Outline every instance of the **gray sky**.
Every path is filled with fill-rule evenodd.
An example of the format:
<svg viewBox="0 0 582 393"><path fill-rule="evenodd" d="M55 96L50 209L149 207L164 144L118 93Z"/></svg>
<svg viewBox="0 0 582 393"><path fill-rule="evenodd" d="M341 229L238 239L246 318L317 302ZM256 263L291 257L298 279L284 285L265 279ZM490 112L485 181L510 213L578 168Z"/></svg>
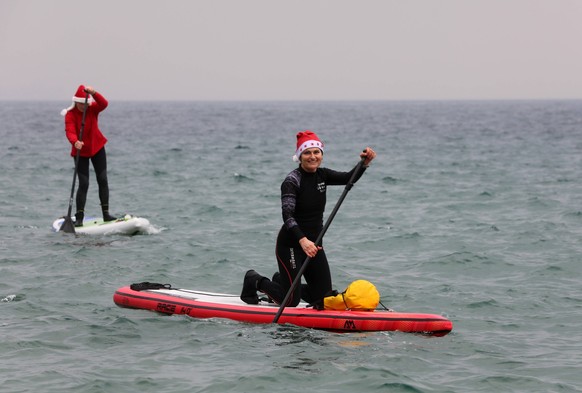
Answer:
<svg viewBox="0 0 582 393"><path fill-rule="evenodd" d="M0 100L69 100L80 83L91 84L112 100L309 100L508 99L582 98L582 0L167 0L0 0Z"/></svg>

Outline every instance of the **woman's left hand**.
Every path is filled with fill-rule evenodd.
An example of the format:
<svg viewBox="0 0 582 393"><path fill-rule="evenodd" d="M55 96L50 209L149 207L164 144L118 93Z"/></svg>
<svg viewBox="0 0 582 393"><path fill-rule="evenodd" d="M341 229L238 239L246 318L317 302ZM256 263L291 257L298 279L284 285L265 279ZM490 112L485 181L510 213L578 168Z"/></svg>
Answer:
<svg viewBox="0 0 582 393"><path fill-rule="evenodd" d="M366 147L362 153L360 155L361 158L365 158L364 162L364 166L368 166L372 160L376 157L376 154L372 148L368 147Z"/></svg>
<svg viewBox="0 0 582 393"><path fill-rule="evenodd" d="M306 255L311 258L314 258L319 250L323 249L322 248L321 246L316 246L315 243L310 240L306 237L303 237L303 238L299 240L299 243Z"/></svg>
<svg viewBox="0 0 582 393"><path fill-rule="evenodd" d="M86 86L85 89L86 92L92 95L93 95L97 92L96 91L92 86Z"/></svg>

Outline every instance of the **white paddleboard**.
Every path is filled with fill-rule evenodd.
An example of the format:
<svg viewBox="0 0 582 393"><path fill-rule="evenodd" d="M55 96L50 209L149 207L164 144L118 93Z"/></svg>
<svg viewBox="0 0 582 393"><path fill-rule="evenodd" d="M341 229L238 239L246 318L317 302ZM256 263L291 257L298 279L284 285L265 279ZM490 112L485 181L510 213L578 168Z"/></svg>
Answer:
<svg viewBox="0 0 582 393"><path fill-rule="evenodd" d="M75 232L78 234L93 235L106 235L117 234L134 235L140 233L148 233L148 228L150 227L150 223L147 219L126 214L125 216L121 217L114 221L104 222L102 218L90 217L85 217L83 221L83 226L75 227ZM53 222L52 229L55 232L59 232L64 221L64 217L61 217ZM73 216L71 221L75 222L75 217Z"/></svg>

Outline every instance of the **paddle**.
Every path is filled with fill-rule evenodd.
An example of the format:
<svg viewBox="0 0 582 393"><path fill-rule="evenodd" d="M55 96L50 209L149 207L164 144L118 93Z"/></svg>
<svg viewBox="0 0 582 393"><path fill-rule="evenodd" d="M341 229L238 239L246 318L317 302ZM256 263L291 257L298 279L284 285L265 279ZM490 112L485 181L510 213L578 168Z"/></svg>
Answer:
<svg viewBox="0 0 582 393"><path fill-rule="evenodd" d="M76 181L78 168L78 162L80 154L80 149L77 149L75 160L75 166L73 179L69 201L68 212L65 217L62 225L59 231L63 231L66 233L71 233L75 234L75 227L71 217L73 200ZM85 89L86 95L84 106L81 127L79 135L78 141L82 141L83 134L85 123L85 117L88 105L89 94Z"/></svg>
<svg viewBox="0 0 582 393"><path fill-rule="evenodd" d="M339 199L329 217L322 230L319 234L315 242L316 247L320 244L324 235L340 207L347 194L352 187L356 176L359 172L361 167L367 157L363 157L358 163L342 194ZM299 283L306 268L311 259L310 257L306 257L306 258L280 306L278 311L273 320L273 323L277 323L292 293Z"/></svg>

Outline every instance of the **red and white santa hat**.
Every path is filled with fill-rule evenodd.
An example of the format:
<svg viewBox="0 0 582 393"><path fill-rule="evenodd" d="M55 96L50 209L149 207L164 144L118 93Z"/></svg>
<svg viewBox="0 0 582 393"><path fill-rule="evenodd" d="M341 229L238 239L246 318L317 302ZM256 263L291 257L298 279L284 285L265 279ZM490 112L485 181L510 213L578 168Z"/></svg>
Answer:
<svg viewBox="0 0 582 393"><path fill-rule="evenodd" d="M323 153L324 149L324 144L320 140L316 134L308 130L298 132L297 137L297 142L295 155L292 157L294 161L298 162L301 155L304 150L311 148L319 148Z"/></svg>
<svg viewBox="0 0 582 393"><path fill-rule="evenodd" d="M61 116L65 116L67 112L71 110L75 107L75 103L84 103L88 93L85 91L85 87L84 85L80 85L77 89L76 93L75 94L72 98L72 102L71 106L61 111ZM88 101L89 106L94 100L90 95Z"/></svg>

